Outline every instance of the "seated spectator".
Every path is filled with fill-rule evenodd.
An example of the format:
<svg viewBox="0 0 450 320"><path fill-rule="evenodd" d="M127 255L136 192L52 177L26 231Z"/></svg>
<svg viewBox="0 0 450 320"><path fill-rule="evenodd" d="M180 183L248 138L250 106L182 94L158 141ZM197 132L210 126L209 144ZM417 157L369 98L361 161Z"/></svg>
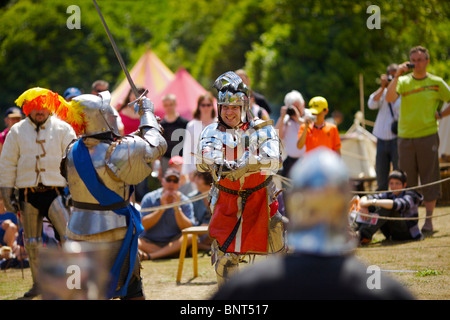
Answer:
<svg viewBox="0 0 450 320"><path fill-rule="evenodd" d="M15 257L16 253L20 253L20 249L17 242L18 238L17 216L13 213L7 212L3 204L3 199L0 198L0 251L1 249L0 260L3 262L3 259L8 260ZM2 269L4 269L3 264L2 265Z"/></svg>
<svg viewBox="0 0 450 320"><path fill-rule="evenodd" d="M381 217L393 217L418 218L418 210L419 206L423 200L423 196L414 190L400 191L395 191L406 188L406 174L399 170L393 170L388 177L388 184L390 192L364 196L359 200L360 212L365 214L372 213L376 213ZM378 219L374 224L368 223L373 218L360 216L363 222L354 223L353 228L357 233L361 244L370 243L374 234L380 229L387 239L398 240L422 240L423 236L418 226L418 220L394 220Z"/></svg>
<svg viewBox="0 0 450 320"><path fill-rule="evenodd" d="M200 172L196 171L194 174L194 182L197 187L197 190L188 195L190 199L194 197L210 191L212 184L213 180L211 174L208 172ZM210 211L208 207L208 197L193 202L194 215L196 219L198 227L199 225L205 226L209 225L211 215ZM207 233L198 237L198 249L208 251L212 248L211 247L212 240Z"/></svg>
<svg viewBox="0 0 450 320"><path fill-rule="evenodd" d="M187 195L195 191L196 187L194 183L190 180L189 174L181 174L184 161L182 156L175 156L171 157L168 164L169 168L172 168L180 172L180 176L179 191L184 194Z"/></svg>
<svg viewBox="0 0 450 320"><path fill-rule="evenodd" d="M2 258L6 259L10 258L10 253L12 254L16 248L17 244L18 231L17 224L17 218L15 214L10 212L6 212L0 215L0 248L5 246L9 248L8 252L2 249ZM3 255L4 251L6 253Z"/></svg>
<svg viewBox="0 0 450 320"><path fill-rule="evenodd" d="M145 209L162 206L169 205L183 201L189 200L189 198L178 190L180 182L180 175L178 171L170 168L168 168L161 182L162 187L145 195L141 203L142 224L145 230L140 237L138 247L141 260L147 260L171 257L178 254L180 250L182 242L182 235L181 230L196 224L192 203L189 203L165 209L158 209L147 213ZM191 244L192 238L188 237L188 245Z"/></svg>

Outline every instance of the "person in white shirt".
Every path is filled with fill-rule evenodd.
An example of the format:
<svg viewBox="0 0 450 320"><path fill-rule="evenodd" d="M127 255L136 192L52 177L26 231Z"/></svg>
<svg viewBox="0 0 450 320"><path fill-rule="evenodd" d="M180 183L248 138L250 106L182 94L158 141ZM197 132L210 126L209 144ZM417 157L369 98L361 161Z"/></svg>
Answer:
<svg viewBox="0 0 450 320"><path fill-rule="evenodd" d="M214 98L210 93L199 96L197 103L197 107L193 115L194 119L188 122L186 128L186 133L184 137L183 148L183 163L181 171L181 174L185 175L189 175L189 179L193 182L193 176L196 171L196 165L197 161L192 153L196 153L200 136L204 128L217 120L214 105Z"/></svg>
<svg viewBox="0 0 450 320"><path fill-rule="evenodd" d="M53 111L66 102L58 94L44 88L33 88L26 91L16 100L16 104L21 108L27 117L14 125L7 136L0 158L0 188L6 209L10 212L16 213L20 210L24 233L24 240L25 248L28 254L33 281L33 286L24 296L30 298L37 296L39 292L37 278L38 267L37 262L39 248L42 243L42 236L43 218L47 217L55 228L58 240L64 241L66 237L66 228L69 216L65 208L62 197L66 181L60 172L60 164L66 148L72 140L76 139L75 131L68 123L52 115ZM19 198L17 201L14 188L18 189Z"/></svg>
<svg viewBox="0 0 450 320"><path fill-rule="evenodd" d="M305 147L298 149L297 146L297 138L300 127L303 122L303 117L307 114L311 115L310 111L306 109L304 100L300 92L296 90L293 90L286 94L284 100L284 106L281 107L280 112L280 116L275 126L275 129L279 130L279 136L282 140L285 147L286 157L283 162L282 176L288 177L290 169L294 163L304 155L305 151Z"/></svg>
<svg viewBox="0 0 450 320"><path fill-rule="evenodd" d="M391 170L391 164L392 166L392 170L398 170L397 135L391 130L391 126L394 121L398 120L401 99L400 97L395 101L389 104L385 99L387 88L391 78L395 75L397 68L397 64L390 64L387 69L387 73L380 76L381 81L380 88L370 95L368 103L368 108L372 110L378 110L372 134L373 133L377 138L376 168L378 191L383 191L388 189L388 176Z"/></svg>

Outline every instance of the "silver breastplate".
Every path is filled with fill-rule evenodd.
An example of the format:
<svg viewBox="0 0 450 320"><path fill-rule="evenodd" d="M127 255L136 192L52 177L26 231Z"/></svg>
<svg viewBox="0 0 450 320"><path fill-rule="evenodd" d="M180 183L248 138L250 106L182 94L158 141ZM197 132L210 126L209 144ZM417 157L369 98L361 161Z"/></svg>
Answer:
<svg viewBox="0 0 450 320"><path fill-rule="evenodd" d="M126 217L118 215L111 210L97 210L81 209L73 206L68 226L69 230L79 235L87 235L94 234L126 226ZM86 143L95 169L100 181L106 186L125 200L129 198L129 186L123 182L118 180L109 170L106 165L105 156L110 144L107 142L101 142L96 145L90 146ZM99 203L91 194L83 181L78 174L73 161L73 156L72 149L70 149L67 156L66 165L68 185L73 201L80 203L99 205Z"/></svg>

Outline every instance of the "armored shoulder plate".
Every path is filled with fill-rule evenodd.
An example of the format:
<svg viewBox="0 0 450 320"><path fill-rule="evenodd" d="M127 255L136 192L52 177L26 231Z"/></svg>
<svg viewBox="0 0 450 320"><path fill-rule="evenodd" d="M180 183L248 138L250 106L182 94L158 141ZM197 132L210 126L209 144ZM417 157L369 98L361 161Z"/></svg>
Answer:
<svg viewBox="0 0 450 320"><path fill-rule="evenodd" d="M152 152L152 149L148 142L137 136L134 135L124 136L124 137L113 143L108 147L105 158L105 162L107 167L114 175L118 179L130 185L134 185L139 183L145 179L150 174L152 170L148 162L153 160L147 156Z"/></svg>

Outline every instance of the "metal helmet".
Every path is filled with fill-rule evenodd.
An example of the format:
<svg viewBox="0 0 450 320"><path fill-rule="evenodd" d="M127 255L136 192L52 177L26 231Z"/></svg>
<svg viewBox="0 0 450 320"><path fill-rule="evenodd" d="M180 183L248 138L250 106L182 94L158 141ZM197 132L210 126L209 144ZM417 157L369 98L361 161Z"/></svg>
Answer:
<svg viewBox="0 0 450 320"><path fill-rule="evenodd" d="M249 91L247 87L239 76L234 72L228 71L217 78L213 86L215 88L218 90L218 97L217 101L218 107L218 117L219 121L223 123L221 116L221 109L222 105L237 105L241 106L241 121L244 123L249 121L253 119L254 117L249 107Z"/></svg>
<svg viewBox="0 0 450 320"><path fill-rule="evenodd" d="M348 169L346 165L336 152L324 147L319 147L307 153L302 161L298 161L293 167L290 174L292 181L292 189L289 193L288 199L289 212L295 228L299 228L308 227L319 223L323 223L337 225L347 223L348 202L350 195L350 189Z"/></svg>
<svg viewBox="0 0 450 320"><path fill-rule="evenodd" d="M351 197L348 168L341 158L336 152L324 147L319 147L307 153L302 160L298 161L293 167L290 173L292 181L292 188L287 193L286 207L290 222L290 226L294 247L298 246L310 251L331 252L341 251L345 248L353 248L353 242L348 233L349 222L348 217L348 210Z"/></svg>
<svg viewBox="0 0 450 320"><path fill-rule="evenodd" d="M101 133L110 132L117 136L120 136L117 124L117 114L111 105L110 106L111 95L109 91L102 91L98 95L88 94L84 94L73 98L73 101L79 102L83 109L82 108L85 124L85 128L83 136L89 136Z"/></svg>

